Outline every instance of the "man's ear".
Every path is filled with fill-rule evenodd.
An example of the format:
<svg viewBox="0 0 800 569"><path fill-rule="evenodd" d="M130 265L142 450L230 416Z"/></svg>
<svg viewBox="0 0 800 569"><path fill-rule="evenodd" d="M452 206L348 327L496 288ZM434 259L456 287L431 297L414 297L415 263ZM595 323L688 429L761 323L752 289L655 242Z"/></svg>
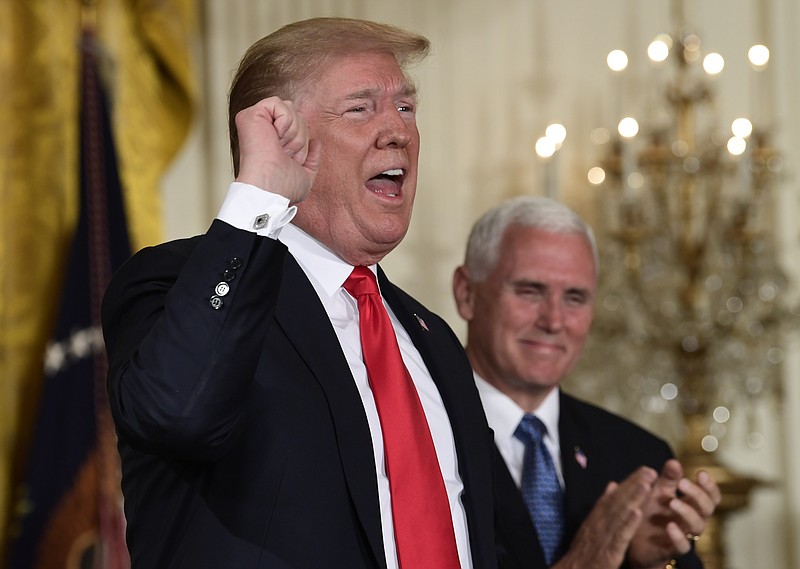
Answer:
<svg viewBox="0 0 800 569"><path fill-rule="evenodd" d="M463 319L469 322L473 318L474 289L469 276L469 272L465 266L459 266L454 272L452 284L453 294L458 312Z"/></svg>

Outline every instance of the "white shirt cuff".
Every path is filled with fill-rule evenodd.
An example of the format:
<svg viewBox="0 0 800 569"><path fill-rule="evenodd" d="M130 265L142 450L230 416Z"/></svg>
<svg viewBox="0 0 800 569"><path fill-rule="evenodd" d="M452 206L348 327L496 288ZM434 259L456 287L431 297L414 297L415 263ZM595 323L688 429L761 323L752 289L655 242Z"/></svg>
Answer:
<svg viewBox="0 0 800 569"><path fill-rule="evenodd" d="M280 229L291 221L296 212L296 206L290 206L289 200L283 196L264 190L252 185L239 182L232 182L218 214L217 218L239 229L253 232L265 237L276 238Z"/></svg>

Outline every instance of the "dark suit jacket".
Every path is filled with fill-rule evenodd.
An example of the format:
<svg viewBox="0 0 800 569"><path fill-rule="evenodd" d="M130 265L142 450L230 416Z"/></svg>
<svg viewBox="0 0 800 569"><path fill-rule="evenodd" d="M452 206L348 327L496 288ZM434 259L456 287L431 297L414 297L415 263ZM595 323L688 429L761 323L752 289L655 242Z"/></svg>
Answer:
<svg viewBox="0 0 800 569"><path fill-rule="evenodd" d="M109 393L122 461L128 544L135 569L273 568L352 569L385 567L373 452L365 413L351 374L332 327L308 279L283 244L215 221L205 235L140 251L116 274L103 302L103 323L110 363ZM495 567L492 490L492 440L463 349L446 323L389 282L380 271L381 290L424 358L441 394L452 425L461 476L473 558L476 569ZM234 276L221 308L215 311L208 302L226 270Z"/></svg>
<svg viewBox="0 0 800 569"><path fill-rule="evenodd" d="M560 407L559 431L565 490L566 522L566 544L573 539L578 529L604 491L608 482L622 480L643 464L660 471L664 463L673 455L666 442L632 423L600 408L567 395L562 391L560 395ZM543 569L547 567L533 524L522 500L520 492L510 474L500 454L496 449L497 468L495 489L497 520L498 561L501 569ZM678 558L679 569L701 569L702 564L694 552ZM581 466L581 454L585 459L585 468Z"/></svg>

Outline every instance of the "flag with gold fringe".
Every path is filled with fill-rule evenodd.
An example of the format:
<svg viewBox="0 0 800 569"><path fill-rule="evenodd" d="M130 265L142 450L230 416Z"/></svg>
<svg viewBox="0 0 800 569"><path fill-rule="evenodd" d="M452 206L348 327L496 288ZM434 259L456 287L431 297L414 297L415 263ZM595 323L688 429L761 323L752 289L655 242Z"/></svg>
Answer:
<svg viewBox="0 0 800 569"><path fill-rule="evenodd" d="M185 138L191 118L194 88L189 53L195 25L193 0L164 0L153 4L126 0L84 0L66 3L55 0L18 0L0 3L0 77L15 88L0 92L0 245L0 297L14 302L0 302L0 366L3 376L0 398L0 567L121 569L127 566L115 439L105 403L105 360L99 328L99 300L112 271L131 251L161 240L159 179Z"/></svg>
<svg viewBox="0 0 800 569"><path fill-rule="evenodd" d="M20 531L11 548L10 569L28 569L100 567L111 569L122 569L129 566L124 540L124 525L114 433L108 410L105 385L107 368L100 324L100 304L111 275L131 254L115 150L110 128L106 100L97 73L97 43L91 32L85 32L81 43L82 65L80 120L80 199L78 222L69 257L55 333L47 348L44 367L45 375L26 477Z"/></svg>

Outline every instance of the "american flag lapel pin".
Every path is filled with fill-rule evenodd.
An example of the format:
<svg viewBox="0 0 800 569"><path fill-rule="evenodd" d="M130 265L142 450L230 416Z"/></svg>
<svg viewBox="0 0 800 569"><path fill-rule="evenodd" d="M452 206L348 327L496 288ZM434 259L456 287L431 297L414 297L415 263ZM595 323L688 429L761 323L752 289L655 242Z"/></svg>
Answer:
<svg viewBox="0 0 800 569"><path fill-rule="evenodd" d="M586 455L583 451L579 446L575 446L574 450L574 454L575 460L581 468L585 470L588 465L588 459Z"/></svg>
<svg viewBox="0 0 800 569"><path fill-rule="evenodd" d="M415 314L414 313L415 318L416 318L420 325L425 331L429 331L429 329L424 321L419 315Z"/></svg>

